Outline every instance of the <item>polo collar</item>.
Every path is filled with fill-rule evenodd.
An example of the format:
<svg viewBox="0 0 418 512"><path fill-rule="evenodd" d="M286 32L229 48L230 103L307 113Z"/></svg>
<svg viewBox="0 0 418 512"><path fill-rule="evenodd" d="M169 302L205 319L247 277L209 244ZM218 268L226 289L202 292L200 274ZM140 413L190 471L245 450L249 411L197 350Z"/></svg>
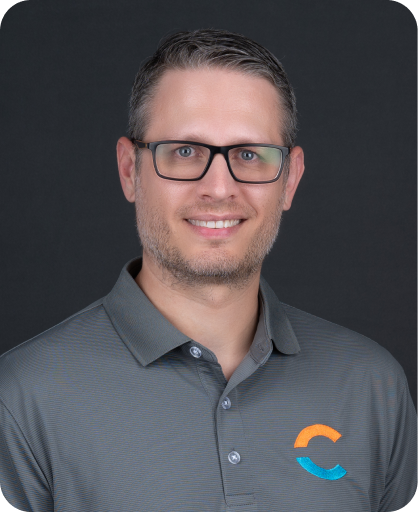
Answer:
<svg viewBox="0 0 418 512"><path fill-rule="evenodd" d="M135 258L127 263L123 268L117 281L110 293L103 299L103 305L112 323L122 340L137 359L145 366L172 350L184 344L193 340L182 333L170 323L154 305L148 299L134 279L142 267L142 258ZM294 354L300 350L296 337L283 307L273 291L262 276L260 282L260 293L264 307L264 321L267 334L279 351L285 354Z"/></svg>

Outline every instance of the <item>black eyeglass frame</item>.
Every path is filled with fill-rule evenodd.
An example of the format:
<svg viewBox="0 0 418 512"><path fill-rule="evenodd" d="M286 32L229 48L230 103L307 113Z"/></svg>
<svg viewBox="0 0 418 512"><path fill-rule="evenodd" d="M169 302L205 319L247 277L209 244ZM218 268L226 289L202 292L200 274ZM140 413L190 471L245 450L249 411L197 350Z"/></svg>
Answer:
<svg viewBox="0 0 418 512"><path fill-rule="evenodd" d="M275 182L280 178L286 158L290 153L291 148L276 145L255 143L241 144L226 146L216 146L198 142L179 140L170 140L150 142L148 143L132 138L131 142L141 149L144 148L150 149L152 152L154 167L157 174L160 178L176 181L197 181L203 178L207 172L213 160L215 154L221 153L225 159L230 173L234 180L241 183L258 184L263 184ZM210 149L210 154L207 165L202 173L199 177L190 179L176 178L172 178L162 175L158 170L156 159L156 148L161 144L168 144L170 143L175 143L195 145L204 147ZM229 160L228 153L230 149L241 147L250 147L269 147L279 149L282 151L283 157L279 171L274 179L266 181L251 181L241 180L236 177L233 172Z"/></svg>

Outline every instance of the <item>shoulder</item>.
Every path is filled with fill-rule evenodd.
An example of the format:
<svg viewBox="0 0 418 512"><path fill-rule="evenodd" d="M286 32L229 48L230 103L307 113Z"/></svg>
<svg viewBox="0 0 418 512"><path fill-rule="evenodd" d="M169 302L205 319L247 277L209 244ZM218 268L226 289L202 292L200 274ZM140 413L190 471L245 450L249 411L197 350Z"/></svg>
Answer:
<svg viewBox="0 0 418 512"><path fill-rule="evenodd" d="M406 385L406 377L402 367L387 349L375 341L357 332L286 304L281 303L291 324L299 343L302 352L305 356L318 361L323 360L329 365L333 364L342 371L345 369L373 375L377 378L382 375L392 376L402 390Z"/></svg>
<svg viewBox="0 0 418 512"><path fill-rule="evenodd" d="M12 397L17 390L28 392L31 388L35 390L37 382L45 382L46 377L59 371L60 366L68 363L74 358L82 358L85 354L85 350L93 347L95 342L101 339L107 330L112 331L112 325L102 305L103 299L99 299L85 308L38 335L17 345L0 356L0 398L7 402L8 397Z"/></svg>

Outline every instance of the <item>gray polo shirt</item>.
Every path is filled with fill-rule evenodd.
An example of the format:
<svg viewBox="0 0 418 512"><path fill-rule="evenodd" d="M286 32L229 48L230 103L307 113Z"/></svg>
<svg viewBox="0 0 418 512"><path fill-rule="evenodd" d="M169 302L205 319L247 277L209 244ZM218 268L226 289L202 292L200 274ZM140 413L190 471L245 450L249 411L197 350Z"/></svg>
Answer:
<svg viewBox="0 0 418 512"><path fill-rule="evenodd" d="M0 483L6 499L19 510L38 512L278 512L382 512L398 510L410 501L416 489L416 415L402 368L385 349L364 336L281 303L263 278L260 283L260 318L251 350L227 382L213 352L179 332L149 301L134 280L141 267L141 258L127 263L111 293L51 329L0 356Z"/></svg>

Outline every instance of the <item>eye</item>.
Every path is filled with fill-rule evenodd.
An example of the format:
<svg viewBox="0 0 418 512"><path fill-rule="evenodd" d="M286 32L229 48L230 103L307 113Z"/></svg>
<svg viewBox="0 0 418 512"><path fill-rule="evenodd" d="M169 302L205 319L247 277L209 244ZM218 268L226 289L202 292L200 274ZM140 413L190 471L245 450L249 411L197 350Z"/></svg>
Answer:
<svg viewBox="0 0 418 512"><path fill-rule="evenodd" d="M182 157L189 157L191 156L193 152L193 148L186 146L182 147L177 149L178 154Z"/></svg>
<svg viewBox="0 0 418 512"><path fill-rule="evenodd" d="M255 159L256 158L256 154L253 152L249 150L245 150L241 151L241 158L246 161L250 161Z"/></svg>

